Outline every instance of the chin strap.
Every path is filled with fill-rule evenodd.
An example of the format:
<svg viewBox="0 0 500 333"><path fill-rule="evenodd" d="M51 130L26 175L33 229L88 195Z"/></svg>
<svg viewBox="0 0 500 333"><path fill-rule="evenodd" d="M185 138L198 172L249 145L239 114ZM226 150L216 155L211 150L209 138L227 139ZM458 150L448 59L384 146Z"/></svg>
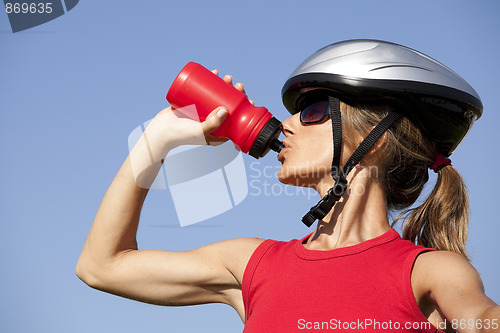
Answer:
<svg viewBox="0 0 500 333"><path fill-rule="evenodd" d="M317 219L322 220L347 190L348 184L346 177L349 173L361 160L383 134L395 121L401 117L400 113L394 111L388 114L368 135L350 157L339 173L342 147L342 131L341 122L340 103L339 99L329 96L330 116L332 124L334 153L331 169L331 173L332 177L335 182L333 187L329 189L326 195L314 206L310 210L301 220L309 228Z"/></svg>

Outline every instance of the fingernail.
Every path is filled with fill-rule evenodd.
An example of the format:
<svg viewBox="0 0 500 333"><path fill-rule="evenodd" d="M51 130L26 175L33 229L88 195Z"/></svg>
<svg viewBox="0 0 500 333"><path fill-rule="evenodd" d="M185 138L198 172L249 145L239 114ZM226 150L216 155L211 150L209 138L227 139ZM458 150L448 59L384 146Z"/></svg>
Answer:
<svg viewBox="0 0 500 333"><path fill-rule="evenodd" d="M222 108L217 111L217 116L220 118L224 117L228 112L229 111L225 108Z"/></svg>

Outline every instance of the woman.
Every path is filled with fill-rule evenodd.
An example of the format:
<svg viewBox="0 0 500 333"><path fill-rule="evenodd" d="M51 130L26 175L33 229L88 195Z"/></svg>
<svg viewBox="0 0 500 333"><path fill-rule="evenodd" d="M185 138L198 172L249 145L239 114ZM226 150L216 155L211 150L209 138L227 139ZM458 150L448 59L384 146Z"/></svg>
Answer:
<svg viewBox="0 0 500 333"><path fill-rule="evenodd" d="M309 225L320 218L314 232L300 240L285 242L248 238L228 240L184 252L137 250L136 235L141 208L147 193L147 185L153 181L165 155L174 147L192 142L202 134L208 143L219 140L209 134L220 126L228 114L224 107L217 108L200 124L185 118L170 108L161 111L153 120L117 174L104 197L77 265L77 275L91 287L144 302L172 306L223 302L233 307L245 323L245 332L290 332L307 330L434 332L443 330L500 332L500 308L485 295L480 277L467 260L465 247L468 213L467 194L461 177L445 156L451 154L481 111L480 101L471 87L473 98L452 85L462 80L442 65L415 51L390 43L364 40L334 44L320 50L304 62L292 75L283 88L284 104L294 115L283 122L284 146L278 157L282 165L277 176L282 183L315 188L323 199L302 220ZM407 213L402 239L390 226L387 210L406 208L415 202L428 178L429 166L438 173L438 181L432 193L421 206ZM437 72L436 80L449 82L441 84L423 82L420 72ZM452 98L459 95L469 100L474 107L460 108L468 102ZM232 77L226 76L223 80L232 85ZM243 92L243 84L234 85Z"/></svg>

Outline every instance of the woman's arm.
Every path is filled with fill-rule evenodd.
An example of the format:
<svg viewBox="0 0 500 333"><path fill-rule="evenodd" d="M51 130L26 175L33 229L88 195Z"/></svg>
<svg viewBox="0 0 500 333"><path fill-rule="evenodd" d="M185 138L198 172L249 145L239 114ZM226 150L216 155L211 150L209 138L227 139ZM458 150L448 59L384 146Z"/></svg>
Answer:
<svg viewBox="0 0 500 333"><path fill-rule="evenodd" d="M184 252L149 250L138 250L136 235L142 206L148 192L147 188L153 182L165 156L169 149L184 143L202 143L196 141L205 140L210 141L215 139L208 134L221 125L226 115L223 111L217 115L219 109L214 110L202 124L183 117L178 113L168 108L159 113L150 124L118 172L108 189L99 208L77 264L76 271L79 278L92 287L122 296L150 303L166 305L187 305L214 302L220 302L239 307L239 299L235 291L239 290L245 266L254 250L262 241L258 239L242 239L225 241ZM230 83L230 79L225 78L226 82Z"/></svg>
<svg viewBox="0 0 500 333"><path fill-rule="evenodd" d="M416 293L428 298L429 302L437 306L440 312L447 320L448 325L458 332L500 332L500 307L485 295L483 283L478 273L467 260L457 253L446 251L435 251L422 254L417 258L412 274L412 284Z"/></svg>

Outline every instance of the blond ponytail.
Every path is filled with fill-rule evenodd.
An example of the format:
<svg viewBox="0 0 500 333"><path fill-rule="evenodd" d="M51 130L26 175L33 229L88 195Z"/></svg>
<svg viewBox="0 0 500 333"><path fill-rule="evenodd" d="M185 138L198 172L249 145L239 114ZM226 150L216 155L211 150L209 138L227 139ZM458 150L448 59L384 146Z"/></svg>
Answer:
<svg viewBox="0 0 500 333"><path fill-rule="evenodd" d="M438 172L438 179L432 192L419 207L407 209L417 200L429 178L429 166L435 161L438 150L436 144L432 142L407 117L402 117L392 125L387 132L385 143L376 153L369 157L364 158L365 162L373 164L381 168L379 180L386 189L387 197L387 206L389 210L405 210L393 221L392 226L403 220L403 238L420 245L438 250L449 250L460 254L468 258L465 245L467 236L469 203L467 191L463 179L455 168L450 165L442 167ZM366 136L376 124L382 120L391 110L385 106L352 106L341 102L343 134L346 144L352 146L350 139L360 134Z"/></svg>
<svg viewBox="0 0 500 333"><path fill-rule="evenodd" d="M468 200L468 194L463 179L456 169L452 166L448 165L439 170L437 181L433 190L423 204L418 207L410 209L406 211L406 219L403 230L403 238L423 246L433 248L439 250L446 250L458 253L469 259L465 248L468 230L469 205Z"/></svg>

